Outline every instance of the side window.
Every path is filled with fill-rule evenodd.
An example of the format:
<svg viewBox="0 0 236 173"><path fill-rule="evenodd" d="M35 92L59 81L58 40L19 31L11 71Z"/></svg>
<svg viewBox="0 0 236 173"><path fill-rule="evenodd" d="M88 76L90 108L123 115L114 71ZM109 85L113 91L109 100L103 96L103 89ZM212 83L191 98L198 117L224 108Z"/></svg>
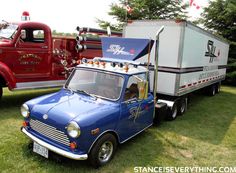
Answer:
<svg viewBox="0 0 236 173"><path fill-rule="evenodd" d="M29 28L25 28L21 30L20 42L35 43L44 43L45 41L45 35L44 30L40 29Z"/></svg>
<svg viewBox="0 0 236 173"><path fill-rule="evenodd" d="M40 43L44 43L44 30L34 30L33 33L33 41L36 42Z"/></svg>
<svg viewBox="0 0 236 173"><path fill-rule="evenodd" d="M140 83L141 81L145 81L146 79L146 75L144 74L139 74L141 75L136 75L130 76L127 84L125 92L124 101L125 101L136 98L138 99L139 97L139 89Z"/></svg>

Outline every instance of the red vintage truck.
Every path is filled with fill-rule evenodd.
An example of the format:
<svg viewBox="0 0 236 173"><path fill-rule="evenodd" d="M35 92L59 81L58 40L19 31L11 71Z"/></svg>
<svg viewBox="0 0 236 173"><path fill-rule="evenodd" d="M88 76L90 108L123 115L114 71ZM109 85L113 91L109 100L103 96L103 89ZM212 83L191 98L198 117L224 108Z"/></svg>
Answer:
<svg viewBox="0 0 236 173"><path fill-rule="evenodd" d="M62 86L68 74L68 69L76 65L79 60L84 57L88 58L92 58L96 56L101 56L101 50L96 48L101 44L99 39L89 39L85 37L79 37L84 33L92 29L76 27L79 32L79 36L77 40L72 37L53 37L49 26L38 22L24 21L13 23L5 22L0 23L0 99L3 93L2 87L6 87L10 90L42 88ZM76 50L76 45L83 45L84 44L91 44ZM88 49L89 45L91 49Z"/></svg>

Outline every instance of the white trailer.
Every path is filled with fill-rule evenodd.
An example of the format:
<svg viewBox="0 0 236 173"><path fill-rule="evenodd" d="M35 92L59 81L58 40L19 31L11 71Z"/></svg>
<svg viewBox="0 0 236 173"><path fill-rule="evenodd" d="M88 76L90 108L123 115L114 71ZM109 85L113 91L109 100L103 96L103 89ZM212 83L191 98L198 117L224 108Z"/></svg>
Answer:
<svg viewBox="0 0 236 173"><path fill-rule="evenodd" d="M207 88L210 95L214 95L220 90L220 82L225 79L227 62L228 58L229 44L225 41L218 37L186 21L164 20L157 20L153 21L133 21L132 23L128 23L123 30L123 36L131 38L146 38L155 39L156 33L161 26L165 27L159 38L158 72L157 91L160 102L165 102L171 110L169 119L175 119L178 111L179 114L183 114L187 107L187 95L196 90L203 88ZM151 63L154 64L155 56L154 49L152 49L151 56ZM138 60L145 62L147 61L147 56L146 56Z"/></svg>

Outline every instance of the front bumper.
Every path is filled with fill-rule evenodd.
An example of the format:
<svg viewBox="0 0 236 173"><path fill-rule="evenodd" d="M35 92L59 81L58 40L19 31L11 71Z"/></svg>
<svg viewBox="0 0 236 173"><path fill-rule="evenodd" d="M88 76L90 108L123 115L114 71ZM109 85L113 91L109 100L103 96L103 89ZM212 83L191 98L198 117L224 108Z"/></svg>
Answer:
<svg viewBox="0 0 236 173"><path fill-rule="evenodd" d="M58 154L71 159L78 160L85 160L89 157L88 156L87 154L78 155L80 154L74 154L72 153L61 149L47 143L37 138L31 134L23 127L22 126L21 131L26 135L32 140L44 147L51 151L52 151Z"/></svg>

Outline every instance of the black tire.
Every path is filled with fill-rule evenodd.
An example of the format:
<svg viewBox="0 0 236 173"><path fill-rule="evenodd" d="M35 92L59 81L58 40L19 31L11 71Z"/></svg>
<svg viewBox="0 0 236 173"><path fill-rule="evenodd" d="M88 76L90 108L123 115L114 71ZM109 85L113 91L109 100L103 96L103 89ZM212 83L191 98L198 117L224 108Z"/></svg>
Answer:
<svg viewBox="0 0 236 173"><path fill-rule="evenodd" d="M217 94L220 93L221 85L219 82L217 85L216 83L216 92Z"/></svg>
<svg viewBox="0 0 236 173"><path fill-rule="evenodd" d="M184 114L187 110L188 100L186 96L185 98L181 98L178 105L178 115L180 115L180 116Z"/></svg>
<svg viewBox="0 0 236 173"><path fill-rule="evenodd" d="M89 154L89 161L93 167L97 168L106 164L112 159L115 153L117 146L117 140L113 134L107 133L98 139L92 148ZM104 153L107 152L109 153ZM106 158L103 158L104 157Z"/></svg>
<svg viewBox="0 0 236 173"><path fill-rule="evenodd" d="M178 110L177 105L175 102L172 107L173 108L170 108L168 113L167 116L167 120L172 121L176 119L177 118Z"/></svg>
<svg viewBox="0 0 236 173"><path fill-rule="evenodd" d="M208 95L211 96L215 96L216 92L216 85L211 85L208 89Z"/></svg>

